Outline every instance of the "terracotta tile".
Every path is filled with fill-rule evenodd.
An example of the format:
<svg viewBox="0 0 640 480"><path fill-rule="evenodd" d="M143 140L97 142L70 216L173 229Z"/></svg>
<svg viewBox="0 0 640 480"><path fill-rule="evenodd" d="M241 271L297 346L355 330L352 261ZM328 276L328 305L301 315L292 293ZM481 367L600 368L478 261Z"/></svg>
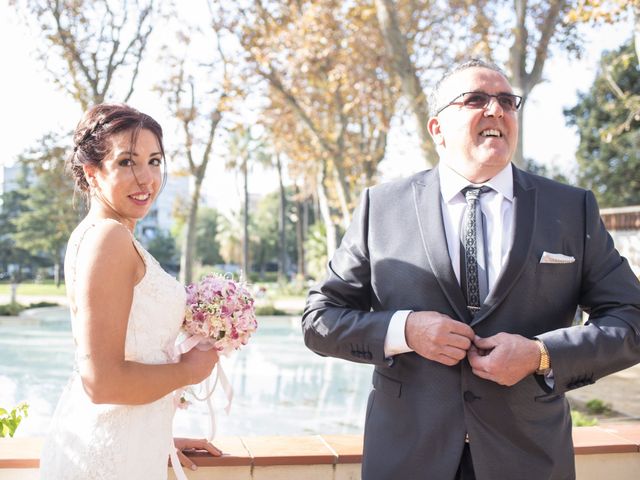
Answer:
<svg viewBox="0 0 640 480"><path fill-rule="evenodd" d="M199 451L186 454L197 466L250 466L252 463L252 457L244 445L240 437L220 437L214 439L213 444L223 452L223 456L219 457L212 456L207 452Z"/></svg>
<svg viewBox="0 0 640 480"><path fill-rule="evenodd" d="M243 442L254 460L254 466L285 465L301 465L334 464L337 458L321 437L317 436L276 436L242 437Z"/></svg>
<svg viewBox="0 0 640 480"><path fill-rule="evenodd" d="M363 439L362 435L322 435L322 437L338 456L337 463L361 463L363 450Z"/></svg>
<svg viewBox="0 0 640 480"><path fill-rule="evenodd" d="M43 439L38 437L28 437L24 438L0 438L0 468L39 468L39 460L42 448Z"/></svg>
<svg viewBox="0 0 640 480"><path fill-rule="evenodd" d="M623 423L619 424L605 424L601 425L601 428L606 431L617 435L623 438L635 443L638 447L638 451L640 451L640 423Z"/></svg>
<svg viewBox="0 0 640 480"><path fill-rule="evenodd" d="M601 427L596 426L592 427L578 427L573 429L573 433L574 451L576 455L584 454L609 453L631 453L639 451L637 445L631 441L609 432Z"/></svg>

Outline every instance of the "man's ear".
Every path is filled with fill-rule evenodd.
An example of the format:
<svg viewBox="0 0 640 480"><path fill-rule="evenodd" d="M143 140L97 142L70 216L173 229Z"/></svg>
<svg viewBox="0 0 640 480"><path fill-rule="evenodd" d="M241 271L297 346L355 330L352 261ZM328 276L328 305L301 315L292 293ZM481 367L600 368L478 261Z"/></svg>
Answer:
<svg viewBox="0 0 640 480"><path fill-rule="evenodd" d="M444 136L442 132L440 122L438 116L429 118L427 125L428 130L436 146L440 146L444 145Z"/></svg>

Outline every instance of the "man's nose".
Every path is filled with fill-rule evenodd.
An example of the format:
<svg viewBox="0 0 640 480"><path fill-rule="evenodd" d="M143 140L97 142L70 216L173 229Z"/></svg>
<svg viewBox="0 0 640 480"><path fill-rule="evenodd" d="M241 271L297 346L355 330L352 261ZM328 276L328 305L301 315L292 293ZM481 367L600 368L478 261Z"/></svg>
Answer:
<svg viewBox="0 0 640 480"><path fill-rule="evenodd" d="M499 101L497 97L489 97L489 102L485 108L484 111L485 116L489 116L501 118L504 114L504 110Z"/></svg>

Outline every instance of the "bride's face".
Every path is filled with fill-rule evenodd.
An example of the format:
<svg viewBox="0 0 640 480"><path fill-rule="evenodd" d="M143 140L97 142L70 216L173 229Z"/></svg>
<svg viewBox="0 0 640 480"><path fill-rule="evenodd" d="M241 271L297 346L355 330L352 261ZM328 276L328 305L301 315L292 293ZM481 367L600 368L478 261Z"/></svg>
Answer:
<svg viewBox="0 0 640 480"><path fill-rule="evenodd" d="M112 149L102 161L100 167L86 167L85 172L91 187L93 199L98 202L108 216L113 213L123 222L133 229L137 220L143 218L148 212L157 195L162 183L162 155L158 139L150 130L140 129L132 149L132 134L131 130L120 132L112 137Z"/></svg>

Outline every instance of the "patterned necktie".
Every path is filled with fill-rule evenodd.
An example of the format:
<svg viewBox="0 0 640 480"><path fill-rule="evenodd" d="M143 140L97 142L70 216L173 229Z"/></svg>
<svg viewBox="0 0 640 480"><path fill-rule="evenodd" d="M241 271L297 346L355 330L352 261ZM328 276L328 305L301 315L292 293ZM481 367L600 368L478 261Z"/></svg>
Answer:
<svg viewBox="0 0 640 480"><path fill-rule="evenodd" d="M461 243L460 269L462 290L467 301L467 307L473 318L488 294L488 277L485 244L485 237L483 216L479 204L480 195L493 189L487 186L480 187L467 187L462 190L467 202L463 217L460 237Z"/></svg>

